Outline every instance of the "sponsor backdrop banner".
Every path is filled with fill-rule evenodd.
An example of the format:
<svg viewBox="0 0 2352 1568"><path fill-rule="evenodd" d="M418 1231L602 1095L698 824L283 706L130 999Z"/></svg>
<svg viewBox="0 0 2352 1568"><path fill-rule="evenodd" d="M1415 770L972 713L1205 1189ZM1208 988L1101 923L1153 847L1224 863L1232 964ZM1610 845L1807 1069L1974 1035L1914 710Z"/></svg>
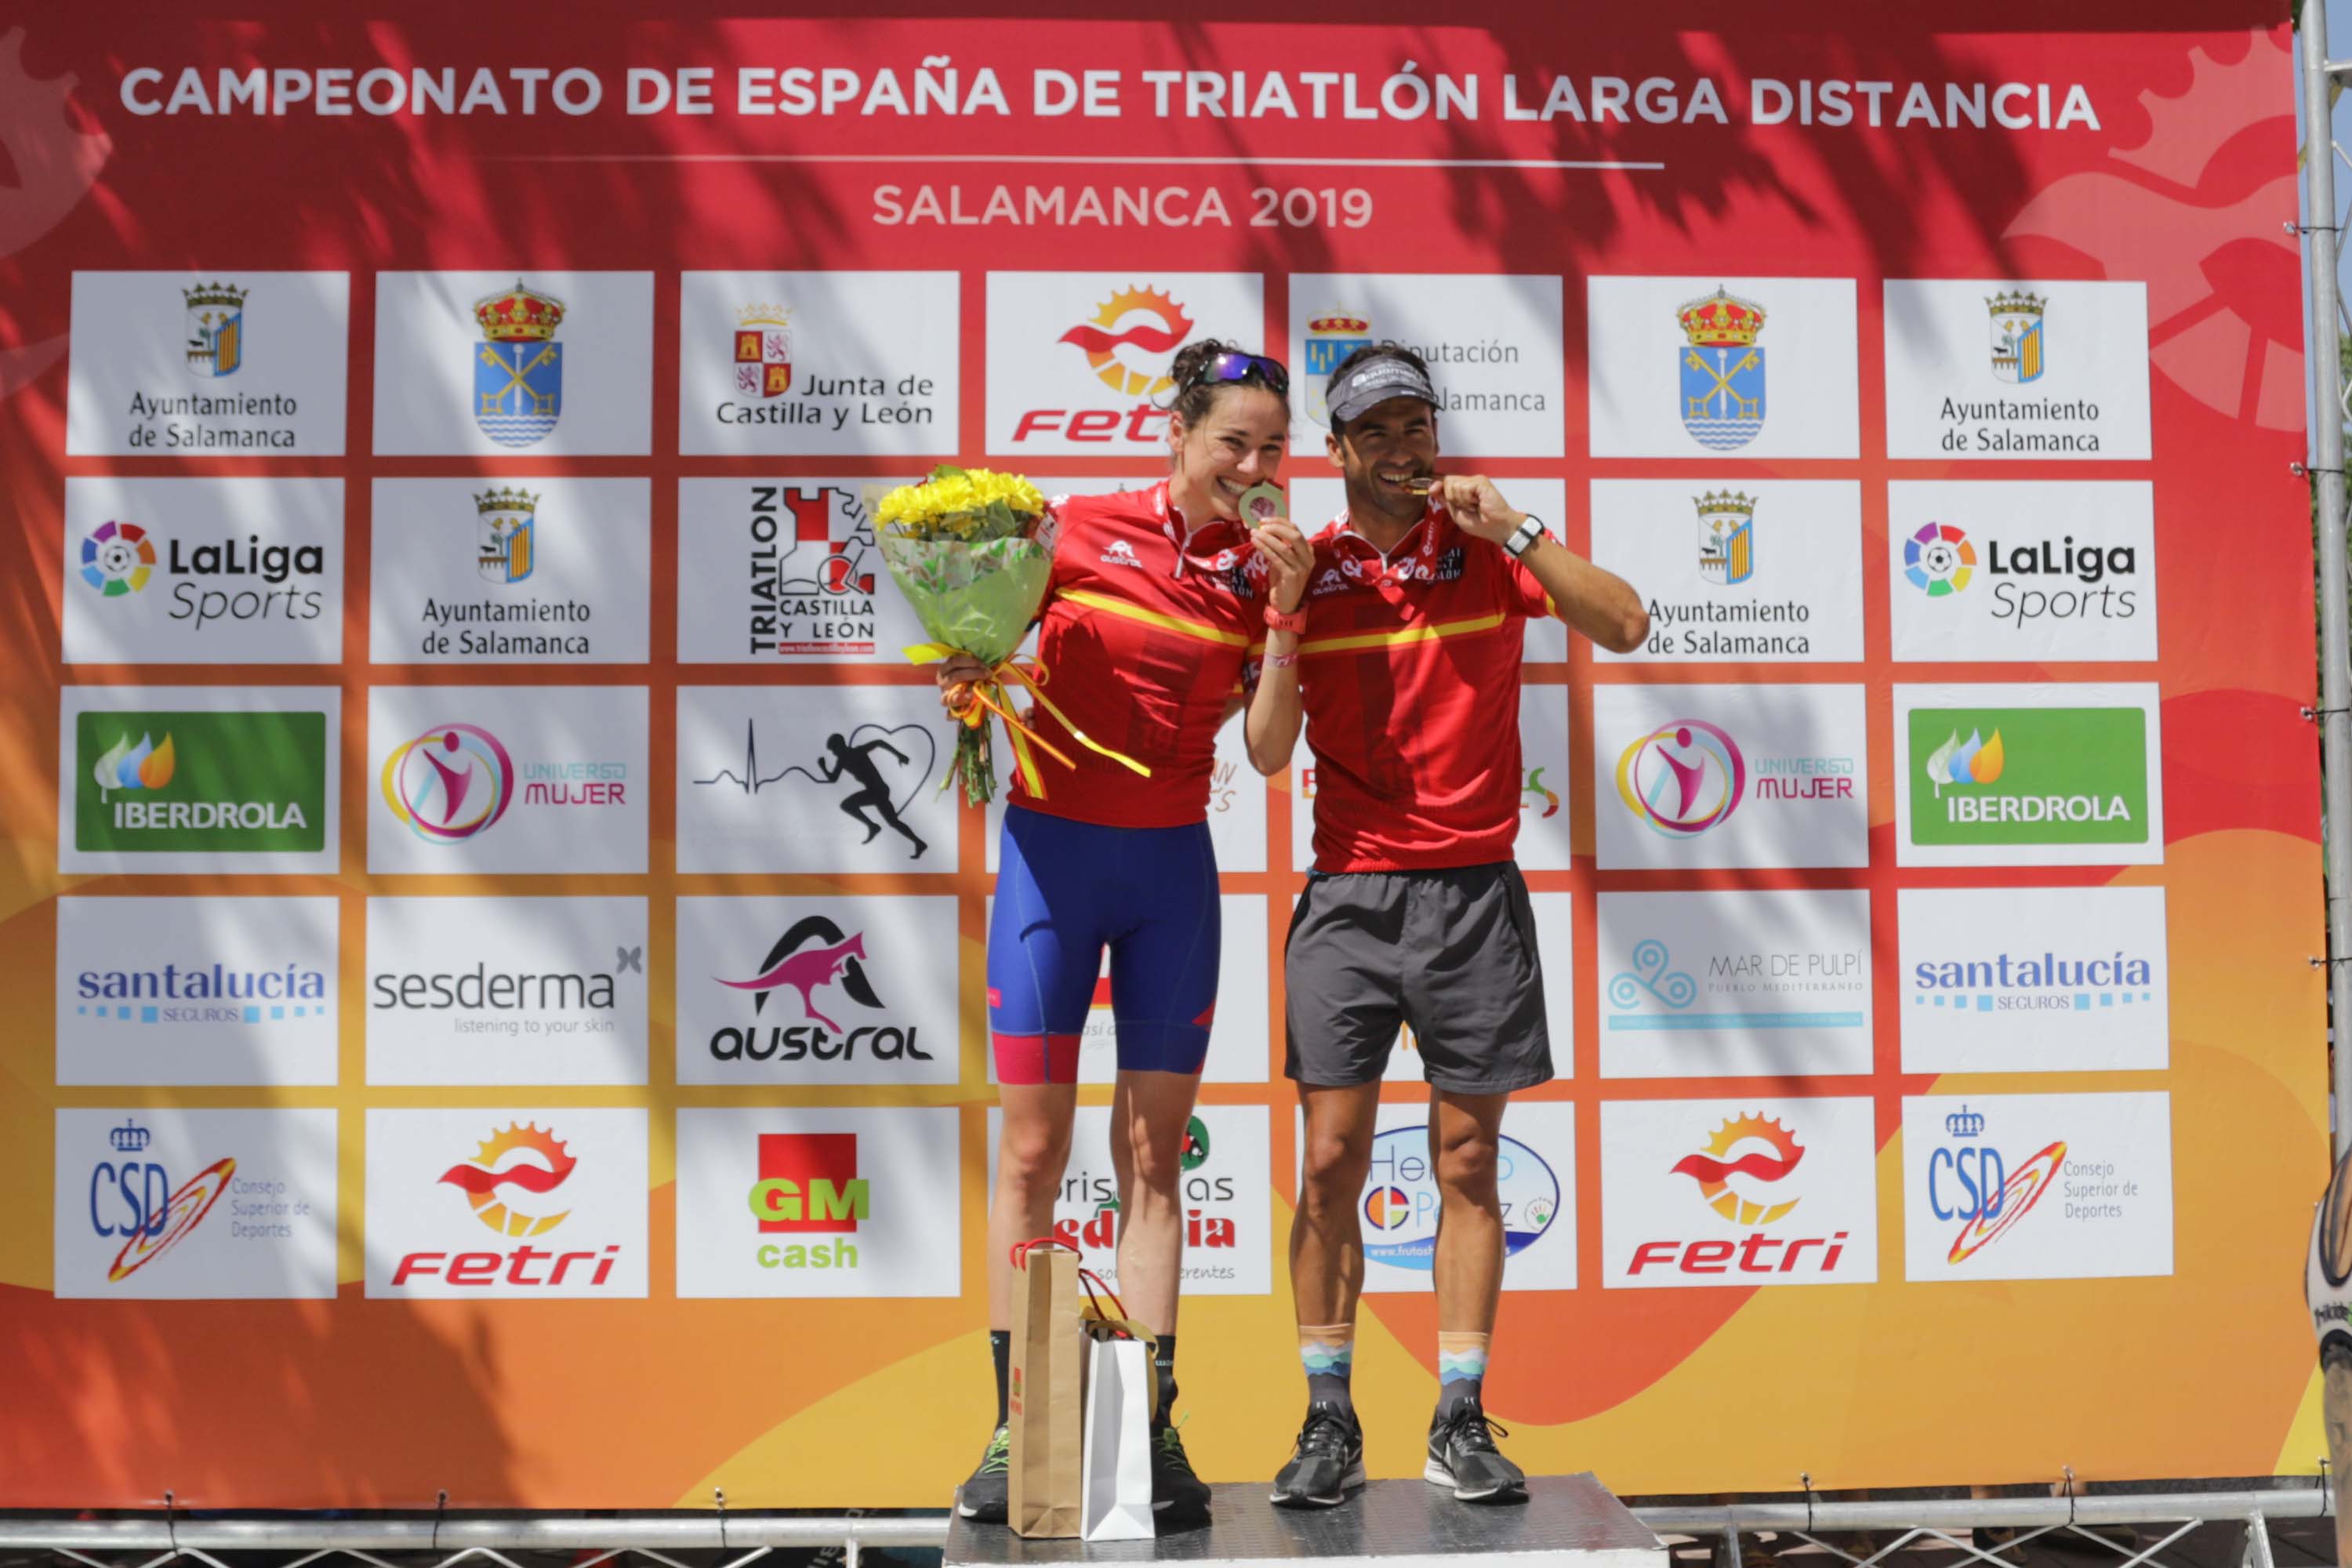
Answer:
<svg viewBox="0 0 2352 1568"><path fill-rule="evenodd" d="M982 962L998 817L939 792L947 733L875 543L877 491L952 459L1024 470L1055 492L1145 487L1163 470L1171 356L1207 334L1274 348L1295 367L1292 510L1315 526L1344 502L1324 447L1323 374L1362 342L1416 345L1443 393L1442 447L1642 591L1652 634L1621 657L1538 625L1525 636L1520 855L1538 919L1559 1077L1508 1111L1501 1182L1509 1248L1490 1400L1519 1461L1642 1493L1858 1487L2310 1472L2324 1445L2292 1277L2326 1152L2310 544L2304 488L2290 40L2270 3L2176 0L2043 8L1972 0L1853 30L1850 5L1512 17L1493 30L1391 6L1047 21L917 4L858 27L734 19L697 0L663 21L581 28L565 8L520 0L488 28L430 21L48 10L0 37L0 1176L18 1197L0 1228L0 1507L422 1507L610 1508L942 1505L987 1433L983 1216L993 1127ZM1280 1041L1282 935L1311 853L1312 759L1263 781L1227 730L1210 805L1223 890L1222 1003L1182 1167L1186 1440L1211 1478L1263 1481L1302 1408L1284 1264L1300 1142ZM1412 1474L1435 1385L1428 1099L1409 1032L1381 1089L1358 1380L1376 1473ZM1109 971L1098 988L1058 1230L1114 1273Z"/></svg>

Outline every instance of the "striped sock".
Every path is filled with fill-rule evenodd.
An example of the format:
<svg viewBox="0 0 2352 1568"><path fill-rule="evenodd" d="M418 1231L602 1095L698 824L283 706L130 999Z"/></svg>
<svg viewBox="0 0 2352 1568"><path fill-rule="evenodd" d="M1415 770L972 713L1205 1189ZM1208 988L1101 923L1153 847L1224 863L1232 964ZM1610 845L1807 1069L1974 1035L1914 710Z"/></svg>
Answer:
<svg viewBox="0 0 2352 1568"><path fill-rule="evenodd" d="M1441 1418L1449 1417L1464 1405L1482 1400L1483 1381L1488 1361L1491 1333L1442 1331L1438 1334L1438 1365L1441 1386L1438 1414Z"/></svg>
<svg viewBox="0 0 2352 1568"><path fill-rule="evenodd" d="M1345 1410L1352 1410L1351 1377L1354 1324L1347 1323L1332 1325L1297 1325L1300 1361L1307 1374L1310 1404L1329 1404Z"/></svg>

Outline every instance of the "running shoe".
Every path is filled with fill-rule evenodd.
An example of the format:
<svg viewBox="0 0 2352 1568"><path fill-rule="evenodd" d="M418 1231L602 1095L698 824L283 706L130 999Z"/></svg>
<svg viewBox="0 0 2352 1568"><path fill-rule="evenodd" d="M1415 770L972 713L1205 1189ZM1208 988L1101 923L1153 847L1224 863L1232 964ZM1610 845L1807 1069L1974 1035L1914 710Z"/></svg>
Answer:
<svg viewBox="0 0 2352 1568"><path fill-rule="evenodd" d="M1009 1429L1002 1424L995 1428L978 1467L959 1490L956 1511L963 1518L988 1522L1005 1522L1008 1515L1009 1479Z"/></svg>
<svg viewBox="0 0 2352 1568"><path fill-rule="evenodd" d="M1433 1484L1450 1488L1457 1500L1475 1502L1514 1501L1525 1498L1526 1474L1498 1452L1494 1437L1508 1435L1507 1430L1487 1417L1479 1401L1469 1399L1457 1407L1450 1417L1441 1415L1433 1420L1423 1479Z"/></svg>
<svg viewBox="0 0 2352 1568"><path fill-rule="evenodd" d="M1162 1422L1151 1433L1153 1498L1154 1512L1179 1519L1194 1519L1207 1516L1211 1499L1210 1488L1198 1478L1186 1455L1176 1425Z"/></svg>
<svg viewBox="0 0 2352 1568"><path fill-rule="evenodd" d="M1296 1443L1294 1457L1277 1474L1270 1499L1276 1506L1331 1508L1344 1502L1347 1489L1365 1485L1362 1428L1354 1412L1328 1402L1312 1403Z"/></svg>

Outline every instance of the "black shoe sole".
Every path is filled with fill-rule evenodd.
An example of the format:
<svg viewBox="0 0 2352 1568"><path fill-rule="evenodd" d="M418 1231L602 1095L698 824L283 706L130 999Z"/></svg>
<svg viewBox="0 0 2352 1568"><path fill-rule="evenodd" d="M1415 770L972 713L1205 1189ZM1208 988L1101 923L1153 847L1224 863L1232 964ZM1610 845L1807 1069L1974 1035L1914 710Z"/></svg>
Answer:
<svg viewBox="0 0 2352 1568"><path fill-rule="evenodd" d="M1270 1494L1270 1500L1275 1506L1289 1508L1332 1508L1343 1505L1347 1500L1349 1489L1361 1489L1367 1482L1367 1474L1360 1459L1342 1479L1338 1492L1328 1495L1318 1495L1276 1490Z"/></svg>
<svg viewBox="0 0 2352 1568"><path fill-rule="evenodd" d="M1460 1488L1449 1468L1433 1456L1426 1461L1423 1479L1431 1484L1449 1489L1457 1500L1475 1503L1498 1503L1521 1501L1526 1498L1525 1481L1508 1482L1483 1491L1472 1491Z"/></svg>

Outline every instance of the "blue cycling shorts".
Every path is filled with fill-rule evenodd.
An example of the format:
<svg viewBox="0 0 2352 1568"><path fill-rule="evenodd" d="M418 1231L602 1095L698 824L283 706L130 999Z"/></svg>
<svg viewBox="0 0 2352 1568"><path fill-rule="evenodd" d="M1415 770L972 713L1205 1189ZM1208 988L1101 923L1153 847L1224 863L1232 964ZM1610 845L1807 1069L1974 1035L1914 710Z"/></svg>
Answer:
<svg viewBox="0 0 2352 1568"><path fill-rule="evenodd" d="M1118 1068L1197 1075L1202 1066L1213 1016L1220 955L1221 905L1213 851L1206 822L1178 827L1118 827L1081 822L1007 805L986 960L991 1033L999 1081L1007 1084L1075 1083L1080 1043L1097 994L1104 948L1109 947L1109 1005L1116 1023Z"/></svg>

